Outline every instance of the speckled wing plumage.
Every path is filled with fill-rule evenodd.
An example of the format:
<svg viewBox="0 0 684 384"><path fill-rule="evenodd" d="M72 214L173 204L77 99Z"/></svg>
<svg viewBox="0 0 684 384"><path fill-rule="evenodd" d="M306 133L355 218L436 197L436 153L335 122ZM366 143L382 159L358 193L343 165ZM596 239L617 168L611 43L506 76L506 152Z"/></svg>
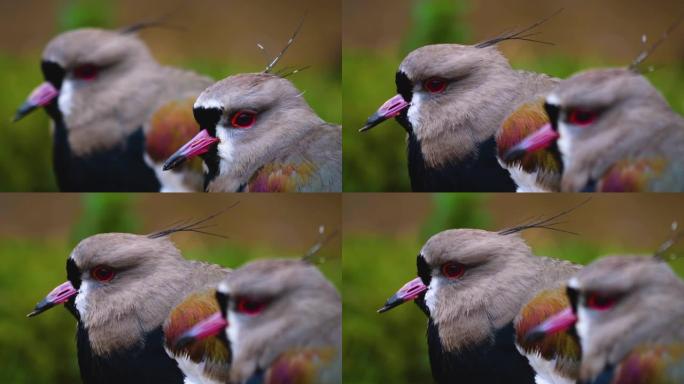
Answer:
<svg viewBox="0 0 684 384"><path fill-rule="evenodd" d="M503 161L504 155L509 150L525 138L549 122L549 118L544 110L544 98L539 98L534 101L522 104L505 119L496 136L497 150L497 155L505 168L509 170L520 191L524 192L539 191L556 191L560 190L561 168L561 160L556 147L548 148L525 154L524 156L513 161Z"/></svg>
<svg viewBox="0 0 684 384"><path fill-rule="evenodd" d="M194 159L169 172L162 172L162 166L164 161L199 132L199 126L193 117L193 106L194 102L201 92L212 83L211 79L190 72L178 70L174 68L164 67L158 75L163 77L163 83L159 92L167 97L160 96L157 105L146 124L145 134L146 138L145 150L146 160L153 168L162 185L162 191L203 191L203 176L201 159Z"/></svg>
<svg viewBox="0 0 684 384"><path fill-rule="evenodd" d="M590 384L675 384L684 382L684 344L672 344L668 345L645 345L634 350L616 367L607 369L594 380Z"/></svg>
<svg viewBox="0 0 684 384"><path fill-rule="evenodd" d="M186 375L191 371L201 377L194 379L193 383L219 383L228 382L230 375L230 352L226 345L217 335L177 348L175 346L175 342L180 335L187 331L199 322L220 310L215 298L216 289L209 289L204 291L191 294L173 309L164 325L164 344L167 351L173 355Z"/></svg>
<svg viewBox="0 0 684 384"><path fill-rule="evenodd" d="M539 293L523 307L515 322L516 338L516 343L526 355L539 355L542 359L552 362L556 373L571 380L575 380L578 376L581 356L580 346L577 337L566 331L548 335L541 339L532 341L525 339L525 335L533 328L542 323L548 318L566 308L570 305L563 286L555 289L545 290Z"/></svg>
<svg viewBox="0 0 684 384"><path fill-rule="evenodd" d="M330 366L335 364L337 352L336 348L329 348L315 348L302 349L286 353L277 358L269 368L252 376L252 377L246 381L250 384L310 384L329 383L336 382L336 373L328 375L327 370Z"/></svg>
<svg viewBox="0 0 684 384"><path fill-rule="evenodd" d="M593 186L591 182L585 187L585 191L617 192L684 191L684 167L682 164L674 163L661 155L656 156L622 160L611 166Z"/></svg>

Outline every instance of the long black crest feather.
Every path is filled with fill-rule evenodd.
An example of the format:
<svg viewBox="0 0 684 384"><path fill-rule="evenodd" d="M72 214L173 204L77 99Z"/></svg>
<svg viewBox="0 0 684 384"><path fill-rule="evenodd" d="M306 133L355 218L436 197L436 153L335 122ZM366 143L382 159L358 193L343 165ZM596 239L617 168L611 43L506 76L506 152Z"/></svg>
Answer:
<svg viewBox="0 0 684 384"><path fill-rule="evenodd" d="M560 219L584 205L592 199L590 197L579 204L549 217L535 217L527 220L521 224L508 228L503 229L498 232L501 235L508 235L521 232L528 229L543 229L575 235L579 235L577 233L554 227L565 223L564 221L557 221Z"/></svg>
<svg viewBox="0 0 684 384"><path fill-rule="evenodd" d="M678 222L673 222L671 226L671 230L670 237L664 242L660 246L654 253L653 257L659 260L664 261L668 261L668 257L666 256L666 252L683 238L684 238L684 231L678 231Z"/></svg>
<svg viewBox="0 0 684 384"><path fill-rule="evenodd" d="M639 65L645 61L669 36L679 25L684 19L684 14L681 14L666 30L657 41L656 41L649 47L641 52L635 59L627 68L632 71L637 73L641 73L639 69Z"/></svg>
<svg viewBox="0 0 684 384"><path fill-rule="evenodd" d="M301 260L308 263L313 264L321 264L324 260L320 258L315 258L315 257L323 246L335 237L336 237L339 231L335 230L327 234L325 232L325 227L320 225L319 230L319 236L317 242L302 256Z"/></svg>
<svg viewBox="0 0 684 384"><path fill-rule="evenodd" d="M118 30L120 34L128 34L135 33L148 28L161 28L181 30L183 29L182 27L170 24L167 22L173 14L177 13L187 1L181 1L181 3L173 9L166 13L160 16L150 20L144 20L133 24L128 26L123 27Z"/></svg>
<svg viewBox="0 0 684 384"><path fill-rule="evenodd" d="M563 11L563 7L552 14L536 22L528 27L518 31L507 31L497 36L479 43L474 46L477 48L483 48L495 45L503 41L510 40L519 40L532 42L549 45L555 45L550 42L533 39L529 38L538 35L538 32L532 33L526 33L543 24L558 14Z"/></svg>
<svg viewBox="0 0 684 384"><path fill-rule="evenodd" d="M147 237L153 239L169 236L169 235L180 232L191 232L211 236L223 238L227 238L227 236L211 232L209 232L204 230L215 226L214 224L206 225L211 220L233 208L239 204L237 201L228 207L220 211L198 220L191 220L187 219L171 224L169 228L149 234Z"/></svg>
<svg viewBox="0 0 684 384"><path fill-rule="evenodd" d="M294 42L300 31L304 23L306 16L306 12L292 35L289 39L285 46L267 65L263 72L264 73L270 73L290 47ZM259 48L263 50L263 46L259 44Z"/></svg>

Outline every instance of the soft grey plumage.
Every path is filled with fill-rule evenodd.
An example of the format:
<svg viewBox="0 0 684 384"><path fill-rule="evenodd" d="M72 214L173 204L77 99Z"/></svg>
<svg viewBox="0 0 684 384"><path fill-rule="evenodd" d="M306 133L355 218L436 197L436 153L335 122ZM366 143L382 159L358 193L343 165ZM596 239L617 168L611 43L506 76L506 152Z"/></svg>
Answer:
<svg viewBox="0 0 684 384"><path fill-rule="evenodd" d="M219 285L217 297L228 323L225 333L232 350L232 378L235 383L242 383L258 381L269 382L287 382L329 384L342 382L341 364L342 360L341 324L342 306L339 295L334 287L321 273L317 267L304 260L271 259L252 262L234 271L231 276Z"/></svg>

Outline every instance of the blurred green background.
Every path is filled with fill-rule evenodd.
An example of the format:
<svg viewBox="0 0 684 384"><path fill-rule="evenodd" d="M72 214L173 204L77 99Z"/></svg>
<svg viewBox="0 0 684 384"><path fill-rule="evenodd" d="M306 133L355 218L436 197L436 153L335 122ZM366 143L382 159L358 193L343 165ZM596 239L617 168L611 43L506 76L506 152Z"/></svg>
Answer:
<svg viewBox="0 0 684 384"><path fill-rule="evenodd" d="M52 172L51 155L52 150L48 119L42 111L34 113L17 123L9 123L16 109L34 88L43 81L39 67L42 51L49 40L61 32L81 27L117 28L169 14L167 22L174 28L153 28L141 31L140 35L161 64L190 69L219 80L235 73L262 71L266 64L266 59L255 45L262 42L270 55L275 55L285 44L304 14L306 18L300 34L278 67L311 67L289 78L304 94L305 98L323 119L337 124L341 123L341 17L341 0L292 0L285 2L266 0L255 0L239 3L228 0L165 1L161 0L26 0L0 2L0 83L3 87L0 97L0 141L3 149L0 153L0 191L53 191L57 189Z"/></svg>
<svg viewBox="0 0 684 384"><path fill-rule="evenodd" d="M526 194L357 194L343 195L343 308L344 382L357 384L372 383L432 383L427 352L426 332L427 322L423 313L414 304L404 305L381 315L376 312L393 293L416 276L416 257L425 241L432 235L449 228L478 228L494 231L515 225L536 216L549 216L585 202L586 195L558 194L548 195ZM684 197L680 194L612 195L593 195L590 201L567 216L560 228L578 233L578 236L544 230L529 230L521 233L535 254L565 259L584 264L600 256L618 253L652 254L669 235L671 223L676 220L681 225L684 219ZM684 277L684 244L678 244L671 251L681 257L669 264Z"/></svg>
<svg viewBox="0 0 684 384"><path fill-rule="evenodd" d="M86 195L66 194L3 194L0 198L0 309L0 383L56 384L80 382L75 347L76 322L63 308L56 308L29 320L25 316L51 289L66 280L65 261L79 240L96 233L119 231L138 233L151 233L184 219L200 219L237 203L239 204L211 221L216 225L206 230L228 236L224 239L189 233L173 234L172 239L187 259L203 260L234 268L249 260L267 257L300 257L317 241L319 225L325 225L328 231L341 229L341 199L340 195L302 194L243 196L188 194L139 194L135 195L103 194ZM325 260L320 268L340 290L341 282L341 239L338 235L322 248L320 254Z"/></svg>
<svg viewBox="0 0 684 384"><path fill-rule="evenodd" d="M502 42L499 46L514 68L542 72L561 78L591 67L626 66L642 51L641 37L645 34L649 44L655 41L676 18L684 12L684 4L679 0L640 1L636 0L527 0L513 1L485 0L400 0L389 3L384 0L345 0L343 10L343 48L342 81L343 87L344 191L410 191L406 166L405 131L394 121L386 122L363 134L356 132L380 105L396 93L394 79L397 68L407 53L423 45L438 43L473 44L512 29L526 27L562 8L562 12L537 29L542 33L534 38L555 43L551 46L519 41ZM676 111L684 114L684 27L680 26L642 67L654 66L655 71L647 76L664 95Z"/></svg>

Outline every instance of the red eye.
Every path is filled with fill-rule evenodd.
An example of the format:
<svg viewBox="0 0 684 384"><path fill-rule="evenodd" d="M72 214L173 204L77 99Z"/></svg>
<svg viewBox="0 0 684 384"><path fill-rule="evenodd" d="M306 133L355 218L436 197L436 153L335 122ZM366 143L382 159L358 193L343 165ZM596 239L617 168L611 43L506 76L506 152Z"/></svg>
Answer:
<svg viewBox="0 0 684 384"><path fill-rule="evenodd" d="M254 300L246 298L238 298L236 305L236 312L242 313L253 316L259 314L266 306L266 302L262 301Z"/></svg>
<svg viewBox="0 0 684 384"><path fill-rule="evenodd" d="M447 262L441 266L441 271L444 276L450 279L460 278L465 272L465 265L455 262Z"/></svg>
<svg viewBox="0 0 684 384"><path fill-rule="evenodd" d="M585 306L591 309L602 311L607 310L613 307L617 301L615 297L605 296L595 293L591 293L586 296Z"/></svg>
<svg viewBox="0 0 684 384"><path fill-rule="evenodd" d="M582 126L586 126L594 122L598 116L597 112L593 111L578 109L572 109L568 111L566 119L567 123Z"/></svg>
<svg viewBox="0 0 684 384"><path fill-rule="evenodd" d="M97 66L90 64L85 64L77 67L73 70L74 76L79 79L86 80L93 80L97 76L98 70Z"/></svg>
<svg viewBox="0 0 684 384"><path fill-rule="evenodd" d="M432 93L440 93L444 91L447 85L447 81L445 79L437 77L432 77L424 81L423 85L426 90Z"/></svg>
<svg viewBox="0 0 684 384"><path fill-rule="evenodd" d="M239 111L232 116L231 122L232 126L236 128L248 128L252 126L255 122L256 118L256 112L247 110L242 110L244 111Z"/></svg>
<svg viewBox="0 0 684 384"><path fill-rule="evenodd" d="M91 269L90 273L93 278L98 281L103 282L108 282L113 279L115 273L113 269L109 267L103 265L99 265Z"/></svg>

